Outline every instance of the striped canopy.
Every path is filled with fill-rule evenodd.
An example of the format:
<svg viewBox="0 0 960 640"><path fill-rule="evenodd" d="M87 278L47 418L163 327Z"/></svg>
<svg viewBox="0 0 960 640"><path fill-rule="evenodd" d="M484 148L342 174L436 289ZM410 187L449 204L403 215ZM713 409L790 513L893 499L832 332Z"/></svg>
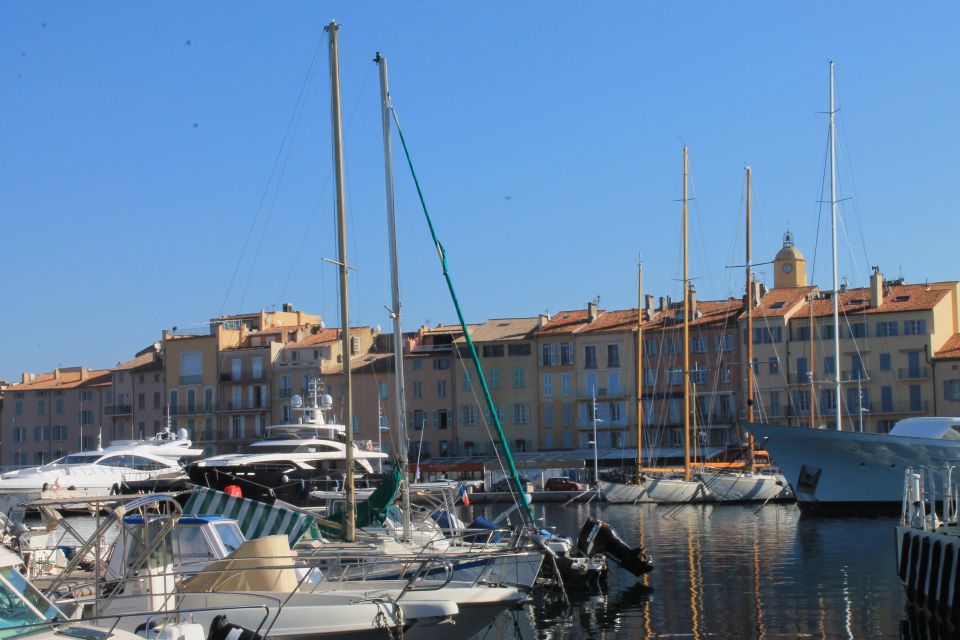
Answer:
<svg viewBox="0 0 960 640"><path fill-rule="evenodd" d="M183 509L184 515L216 515L236 520L246 539L256 539L268 535L287 534L291 548L312 528L316 538L315 518L309 514L273 506L257 501L233 496L210 488L196 487Z"/></svg>

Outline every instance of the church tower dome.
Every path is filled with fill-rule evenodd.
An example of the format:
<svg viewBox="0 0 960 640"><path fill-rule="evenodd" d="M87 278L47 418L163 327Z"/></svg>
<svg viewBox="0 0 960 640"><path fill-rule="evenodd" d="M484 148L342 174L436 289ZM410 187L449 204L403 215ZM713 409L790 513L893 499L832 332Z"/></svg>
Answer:
<svg viewBox="0 0 960 640"><path fill-rule="evenodd" d="M793 288L807 286L806 265L806 259L800 250L795 247L793 235L789 230L784 235L783 246L774 259L774 288Z"/></svg>

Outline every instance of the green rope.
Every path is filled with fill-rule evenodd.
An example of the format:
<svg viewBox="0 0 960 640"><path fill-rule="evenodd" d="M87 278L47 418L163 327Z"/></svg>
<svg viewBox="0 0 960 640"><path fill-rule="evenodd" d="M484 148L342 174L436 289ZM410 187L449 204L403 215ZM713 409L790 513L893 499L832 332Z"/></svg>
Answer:
<svg viewBox="0 0 960 640"><path fill-rule="evenodd" d="M523 505L532 527L537 528L532 508L525 498L526 491L522 484L486 380L473 342L466 323L452 282L444 249L438 238L426 205L425 199L413 165L411 156L400 126L395 109L391 106L390 108L405 155L429 229L440 259L444 276L461 326L463 330L467 346L482 389L486 403L511 474L518 499Z"/></svg>

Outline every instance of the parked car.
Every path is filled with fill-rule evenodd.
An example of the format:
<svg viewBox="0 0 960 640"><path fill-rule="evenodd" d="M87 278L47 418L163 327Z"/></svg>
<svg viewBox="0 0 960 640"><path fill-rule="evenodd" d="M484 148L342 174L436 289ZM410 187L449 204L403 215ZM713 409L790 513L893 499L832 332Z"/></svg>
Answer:
<svg viewBox="0 0 960 640"><path fill-rule="evenodd" d="M510 478L505 477L492 484L491 491L496 492L506 492L511 491L512 481ZM532 491L532 484L528 477L522 476L520 478L521 483L527 492Z"/></svg>
<svg viewBox="0 0 960 640"><path fill-rule="evenodd" d="M547 479L544 485L544 489L550 491L581 491L585 489L585 487L582 483L563 477L554 477Z"/></svg>

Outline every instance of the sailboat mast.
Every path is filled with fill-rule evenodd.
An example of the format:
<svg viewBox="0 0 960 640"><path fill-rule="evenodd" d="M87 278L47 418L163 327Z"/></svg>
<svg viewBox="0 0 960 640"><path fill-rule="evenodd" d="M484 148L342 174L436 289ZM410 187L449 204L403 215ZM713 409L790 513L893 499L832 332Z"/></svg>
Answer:
<svg viewBox="0 0 960 640"><path fill-rule="evenodd" d="M816 428L816 403L815 373L814 364L815 360L814 341L814 331L813 298L811 293L808 303L809 305L809 353L810 371L809 390L810 416L810 428Z"/></svg>
<svg viewBox="0 0 960 640"><path fill-rule="evenodd" d="M841 413L841 371L839 337L840 330L839 319L839 298L837 244L837 208L836 185L836 160L835 153L836 141L835 118L834 77L834 61L829 61L829 98L830 102L829 111L830 178L831 220L832 244L833 292L834 358L835 410L836 422L836 430L842 430Z"/></svg>
<svg viewBox="0 0 960 640"><path fill-rule="evenodd" d="M688 269L688 148L683 146L683 185L682 189L683 237L683 335L683 369L684 391L683 405L684 425L684 480L689 482L692 478L690 464L690 389L689 366L689 297L690 291Z"/></svg>
<svg viewBox="0 0 960 640"><path fill-rule="evenodd" d="M329 55L331 94L331 106L335 183L335 197L338 233L338 254L342 357L344 389L342 403L345 432L345 488L346 508L344 527L344 540L351 542L355 539L355 506L352 397L351 379L349 318L347 246L345 215L344 172L338 49L338 25L334 20L325 29L329 38Z"/></svg>
<svg viewBox="0 0 960 640"><path fill-rule="evenodd" d="M385 174L386 201L392 299L390 313L393 323L393 341L395 377L394 388L398 462L402 470L401 485L402 527L404 541L409 540L411 536L409 483L408 438L405 425L405 387L403 361L403 347L399 277L397 235L394 182L393 177L390 108L390 97L388 85L388 61L377 52L375 59L379 67L380 79Z"/></svg>
<svg viewBox="0 0 960 640"><path fill-rule="evenodd" d="M642 326L643 320L643 266L641 261L638 266L638 303L636 352L637 362L636 384L635 388L636 394L637 432L637 465L636 480L639 484L642 470L642 439L643 417L642 394L643 356Z"/></svg>
<svg viewBox="0 0 960 640"><path fill-rule="evenodd" d="M747 381L746 420L748 424L754 422L754 370L753 366L754 354L752 309L754 305L753 296L751 241L751 169L748 165L745 170L746 176L746 275L746 292L747 350ZM752 472L754 463L755 445L753 435L748 435L748 446L747 470Z"/></svg>

